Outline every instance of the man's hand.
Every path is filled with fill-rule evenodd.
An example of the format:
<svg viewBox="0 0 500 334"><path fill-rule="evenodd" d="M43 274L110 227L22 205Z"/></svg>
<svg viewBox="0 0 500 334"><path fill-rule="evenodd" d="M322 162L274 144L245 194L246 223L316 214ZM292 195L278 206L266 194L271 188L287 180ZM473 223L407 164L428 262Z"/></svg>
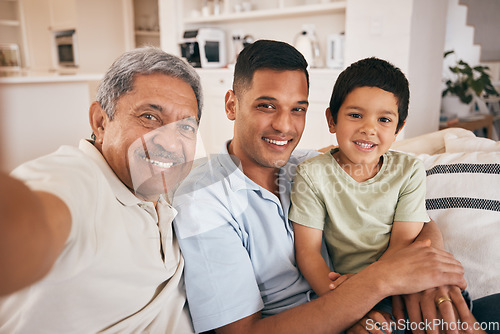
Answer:
<svg viewBox="0 0 500 334"><path fill-rule="evenodd" d="M418 241L385 259L382 259L371 264L363 271L376 271L375 275L381 275L386 274L385 281L385 286L389 288L389 295L406 294L424 290L434 287L445 285L456 285L462 288L466 288L463 266L448 252L430 247L430 240L425 241Z"/></svg>
<svg viewBox="0 0 500 334"><path fill-rule="evenodd" d="M425 322L433 324L436 320L445 325L443 333L456 334L461 330L465 330L468 334L473 332L475 320L466 303L458 286L443 286L441 287L429 289L415 294L405 295L401 297L397 296L393 299L393 314L397 320L404 319L403 303L402 298L404 301L410 322L415 323ZM442 332L439 327L429 329L428 334L438 334ZM413 331L414 334L424 334L424 330L418 329ZM449 302L446 297L449 297Z"/></svg>

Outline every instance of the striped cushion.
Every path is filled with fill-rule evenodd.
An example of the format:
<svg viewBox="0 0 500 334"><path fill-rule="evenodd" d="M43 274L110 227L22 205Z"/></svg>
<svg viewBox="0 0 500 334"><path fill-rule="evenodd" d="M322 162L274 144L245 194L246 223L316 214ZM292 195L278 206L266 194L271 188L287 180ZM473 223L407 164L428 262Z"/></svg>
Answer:
<svg viewBox="0 0 500 334"><path fill-rule="evenodd" d="M423 161L427 171L427 195L426 204L429 216L436 221L442 232L445 242L445 246L465 267L469 291L474 299L493 293L500 293L500 152L473 152L469 153L445 153L437 155L425 155L419 156Z"/></svg>

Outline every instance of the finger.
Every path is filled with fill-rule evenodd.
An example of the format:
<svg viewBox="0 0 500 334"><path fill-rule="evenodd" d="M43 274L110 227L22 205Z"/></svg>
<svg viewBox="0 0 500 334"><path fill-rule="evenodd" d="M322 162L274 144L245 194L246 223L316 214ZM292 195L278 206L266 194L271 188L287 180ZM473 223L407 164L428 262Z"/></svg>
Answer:
<svg viewBox="0 0 500 334"><path fill-rule="evenodd" d="M422 322L422 318L421 311L420 302L418 298L405 298L405 303L408 316L410 323L414 323L419 324ZM422 326L416 326L415 330L414 331L412 327L413 333L414 334L424 334L424 332L421 327Z"/></svg>
<svg viewBox="0 0 500 334"><path fill-rule="evenodd" d="M375 310L368 312L368 318L371 320L367 320L367 327L368 329L368 324L372 323L372 319L374 321L377 326L376 326L379 333L392 333L393 330L392 330L394 323L391 318L390 314L386 312ZM376 333L378 331L374 331L368 330L372 333Z"/></svg>
<svg viewBox="0 0 500 334"><path fill-rule="evenodd" d="M446 300L448 301L441 302L438 306L439 312L441 314L444 326L443 331L444 329L446 333L451 334L458 334L457 328L456 325L457 319L455 315L455 311L454 306L451 300L450 301Z"/></svg>
<svg viewBox="0 0 500 334"><path fill-rule="evenodd" d="M463 324L463 327L461 324L461 328L465 329L467 333L472 333L474 328L474 324L476 321L474 317L470 311L463 297L459 288L457 287L451 287L449 294L457 311L459 320L460 319Z"/></svg>
<svg viewBox="0 0 500 334"><path fill-rule="evenodd" d="M395 316L396 321L398 321L405 318L404 311L403 299L402 296L397 295L392 297L392 311L394 318Z"/></svg>
<svg viewBox="0 0 500 334"><path fill-rule="evenodd" d="M380 329L382 328L387 329L387 327L382 327L387 325L383 324L385 323L385 318L378 313L379 312L370 311L367 316L363 317L358 323L368 332L372 334L386 334ZM382 322L379 321L381 320Z"/></svg>
<svg viewBox="0 0 500 334"><path fill-rule="evenodd" d="M366 330L364 326L363 326L358 322L346 331L346 333L353 334L369 334L371 333L367 330Z"/></svg>
<svg viewBox="0 0 500 334"><path fill-rule="evenodd" d="M438 289L433 289L431 293L425 293L420 301L422 313L423 320L427 326L427 324L432 324L426 328L427 334L440 334L440 327L435 325L437 320L441 321L440 315L437 309L435 302L435 298L436 294L443 295L445 292L438 292Z"/></svg>
<svg viewBox="0 0 500 334"><path fill-rule="evenodd" d="M341 285L342 283L346 281L349 277L348 275L343 275L330 284L330 289L334 289Z"/></svg>
<svg viewBox="0 0 500 334"><path fill-rule="evenodd" d="M334 281L340 277L341 277L341 274L336 272L331 272L328 274L328 278L333 281Z"/></svg>

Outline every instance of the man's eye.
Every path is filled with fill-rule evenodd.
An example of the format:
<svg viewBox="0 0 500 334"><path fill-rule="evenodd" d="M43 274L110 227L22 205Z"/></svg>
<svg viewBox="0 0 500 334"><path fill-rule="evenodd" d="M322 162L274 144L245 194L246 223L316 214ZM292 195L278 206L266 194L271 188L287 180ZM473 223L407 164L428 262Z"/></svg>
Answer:
<svg viewBox="0 0 500 334"><path fill-rule="evenodd" d="M153 115L151 114L143 114L142 117L148 120L155 121L159 120Z"/></svg>
<svg viewBox="0 0 500 334"><path fill-rule="evenodd" d="M299 107L292 109L292 111L301 113L305 113L307 110L307 108L302 107Z"/></svg>
<svg viewBox="0 0 500 334"><path fill-rule="evenodd" d="M275 108L272 104L262 103L258 105L257 108L261 110L268 111L274 110Z"/></svg>
<svg viewBox="0 0 500 334"><path fill-rule="evenodd" d="M189 133L194 133L196 132L196 128L190 125L186 124L180 124L179 127L182 131L191 132Z"/></svg>

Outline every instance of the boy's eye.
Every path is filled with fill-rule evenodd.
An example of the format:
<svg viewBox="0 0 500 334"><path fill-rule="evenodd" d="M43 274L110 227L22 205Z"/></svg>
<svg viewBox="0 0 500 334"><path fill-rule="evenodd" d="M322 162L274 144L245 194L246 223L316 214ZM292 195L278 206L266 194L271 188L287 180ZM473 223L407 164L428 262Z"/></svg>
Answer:
<svg viewBox="0 0 500 334"><path fill-rule="evenodd" d="M388 123L392 121L391 119L384 117L383 117L378 120L384 123Z"/></svg>
<svg viewBox="0 0 500 334"><path fill-rule="evenodd" d="M357 113L352 113L348 115L349 117L356 118L362 118L361 114Z"/></svg>

